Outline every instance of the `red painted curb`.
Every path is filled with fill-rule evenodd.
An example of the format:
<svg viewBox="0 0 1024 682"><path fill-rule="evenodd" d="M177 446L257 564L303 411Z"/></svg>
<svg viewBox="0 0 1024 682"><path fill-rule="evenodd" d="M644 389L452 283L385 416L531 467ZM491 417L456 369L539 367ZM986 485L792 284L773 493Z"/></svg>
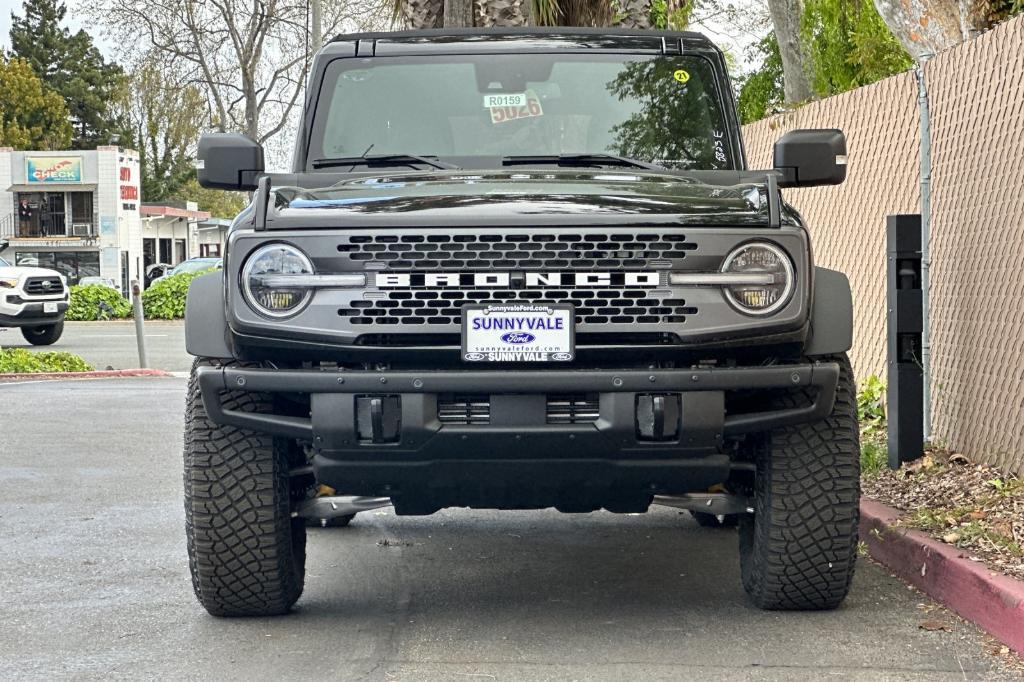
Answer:
<svg viewBox="0 0 1024 682"><path fill-rule="evenodd" d="M1020 654L1024 654L1024 582L993 572L980 562L972 562L957 548L939 541L920 531L897 526L899 511L869 499L861 499L860 539L867 543L870 555L900 577L966 619L973 622Z"/></svg>
<svg viewBox="0 0 1024 682"><path fill-rule="evenodd" d="M137 377L172 377L172 374L163 370L153 369L123 369L121 370L104 370L80 372L0 374L0 381L26 381L80 379L91 379Z"/></svg>

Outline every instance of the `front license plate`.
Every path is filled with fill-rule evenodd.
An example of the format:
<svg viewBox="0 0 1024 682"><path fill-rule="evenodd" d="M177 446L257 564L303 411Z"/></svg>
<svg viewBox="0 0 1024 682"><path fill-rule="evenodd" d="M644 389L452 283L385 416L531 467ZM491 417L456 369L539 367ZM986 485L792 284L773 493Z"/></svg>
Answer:
<svg viewBox="0 0 1024 682"><path fill-rule="evenodd" d="M43 313L58 313L58 306L56 302L43 302Z"/></svg>
<svg viewBox="0 0 1024 682"><path fill-rule="evenodd" d="M515 305L472 305L463 308L462 323L462 356L465 361L476 362L566 362L574 359L574 313L571 305L533 305L524 303Z"/></svg>

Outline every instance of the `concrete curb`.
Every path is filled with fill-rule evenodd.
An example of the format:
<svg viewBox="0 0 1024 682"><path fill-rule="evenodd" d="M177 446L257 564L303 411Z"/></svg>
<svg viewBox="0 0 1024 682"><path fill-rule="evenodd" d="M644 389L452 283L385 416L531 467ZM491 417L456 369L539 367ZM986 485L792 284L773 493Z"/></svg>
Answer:
<svg viewBox="0 0 1024 682"><path fill-rule="evenodd" d="M119 370L103 370L83 372L41 373L0 374L0 382L39 381L45 380L94 379L136 377L172 377L172 374L163 370L153 369L123 369Z"/></svg>
<svg viewBox="0 0 1024 682"><path fill-rule="evenodd" d="M860 539L867 543L870 556L902 578L964 618L973 622L1020 654L1024 655L1024 583L991 571L983 563L970 561L961 550L935 539L923 532L898 526L899 511L872 500L861 499Z"/></svg>

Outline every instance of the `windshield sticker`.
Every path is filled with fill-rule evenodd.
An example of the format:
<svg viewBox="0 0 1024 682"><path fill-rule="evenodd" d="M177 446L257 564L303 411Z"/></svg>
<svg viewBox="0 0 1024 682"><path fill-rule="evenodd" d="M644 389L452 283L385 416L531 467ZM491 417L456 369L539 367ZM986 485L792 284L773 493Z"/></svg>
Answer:
<svg viewBox="0 0 1024 682"><path fill-rule="evenodd" d="M484 95L483 104L484 108L507 107L519 107L526 106L526 101L527 97L526 93L516 93L514 94L494 94Z"/></svg>
<svg viewBox="0 0 1024 682"><path fill-rule="evenodd" d="M724 133L720 131L713 131L715 159L721 164L725 164L727 159L725 154L723 141Z"/></svg>
<svg viewBox="0 0 1024 682"><path fill-rule="evenodd" d="M489 107L492 125L509 121L542 116L543 112L540 100L534 91L531 90L526 92L523 96L525 100L524 104L519 106L503 106Z"/></svg>
<svg viewBox="0 0 1024 682"><path fill-rule="evenodd" d="M686 71L682 69L677 69L673 74L674 79L680 83L684 84L688 82L690 78L690 74Z"/></svg>

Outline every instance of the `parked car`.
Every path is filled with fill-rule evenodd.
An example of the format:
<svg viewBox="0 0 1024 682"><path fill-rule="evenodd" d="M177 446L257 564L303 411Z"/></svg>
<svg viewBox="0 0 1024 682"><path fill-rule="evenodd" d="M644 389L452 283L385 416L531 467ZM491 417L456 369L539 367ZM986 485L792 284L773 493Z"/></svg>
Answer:
<svg viewBox="0 0 1024 682"><path fill-rule="evenodd" d="M107 287L113 289L119 293L122 293L120 285L114 280L115 279L96 276L87 276L79 279L78 285L83 286L97 285Z"/></svg>
<svg viewBox="0 0 1024 682"><path fill-rule="evenodd" d="M69 295L66 280L63 275L53 270L34 267L14 266L0 257L0 327L19 327L25 340L34 345L49 345L55 343L62 335L65 313L69 304Z"/></svg>
<svg viewBox="0 0 1024 682"><path fill-rule="evenodd" d="M210 270L219 269L223 267L221 258L197 257L185 260L164 272L164 274L151 280L150 285L160 280L173 275L183 273L196 273Z"/></svg>
<svg viewBox="0 0 1024 682"><path fill-rule="evenodd" d="M343 35L320 50L309 73L310 91L290 174L266 173L262 146L239 134L207 134L198 142L198 181L205 187L255 193L229 230L223 271L195 278L187 295L186 349L197 358L188 389L184 443L187 546L195 593L210 614L253 616L286 613L303 591L307 518L345 522L356 512L391 503L397 515L426 515L448 507L637 513L657 504L687 509L706 527L736 526L743 586L756 606L768 609L831 609L842 603L851 584L858 548L859 432L851 364L853 302L847 277L815 264L807 224L779 189L839 184L846 178L846 140L841 130L793 130L777 140L772 168L748 169L724 54L699 33L532 27L515 30L429 31Z"/></svg>

